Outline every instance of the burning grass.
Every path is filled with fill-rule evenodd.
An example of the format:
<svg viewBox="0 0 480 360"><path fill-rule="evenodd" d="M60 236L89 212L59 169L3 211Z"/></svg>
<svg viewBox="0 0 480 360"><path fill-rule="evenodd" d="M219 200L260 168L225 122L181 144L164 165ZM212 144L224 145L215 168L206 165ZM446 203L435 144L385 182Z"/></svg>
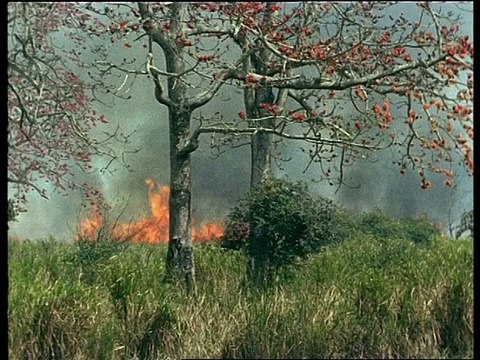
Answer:
<svg viewBox="0 0 480 360"><path fill-rule="evenodd" d="M111 226L104 223L104 218L94 202L92 206L91 212L80 221L75 239L92 240L97 239L99 231L106 230L111 238L121 241L127 239L131 242L138 243L164 243L168 242L169 234L169 200L170 190L169 186L156 183L151 179L147 178L145 182L148 187L148 200L150 208L150 214L134 221L126 222L115 221ZM203 242L215 238L221 237L224 231L222 222L218 221L206 221L197 223L193 219L192 230L192 236L195 242ZM104 229L106 225L109 229Z"/></svg>
<svg viewBox="0 0 480 360"><path fill-rule="evenodd" d="M471 240L437 241L425 246L403 241L380 241L368 236L358 236L339 245L327 247L323 252L311 258L280 286L263 291L243 287L244 259L239 252L224 251L215 244L196 246L197 297L187 298L175 288L161 283L166 246L147 244L107 244L96 257L87 255L101 250L52 241L9 242L9 359L63 358L77 359L252 358L473 358L473 244Z"/></svg>

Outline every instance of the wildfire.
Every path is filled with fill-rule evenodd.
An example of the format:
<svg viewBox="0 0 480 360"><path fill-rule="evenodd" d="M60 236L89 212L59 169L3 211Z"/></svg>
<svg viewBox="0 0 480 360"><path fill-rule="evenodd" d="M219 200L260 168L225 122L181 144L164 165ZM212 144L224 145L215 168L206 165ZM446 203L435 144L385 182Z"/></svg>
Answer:
<svg viewBox="0 0 480 360"><path fill-rule="evenodd" d="M146 179L145 182L148 187L148 198L150 205L151 213L150 217L144 216L137 221L121 223L117 222L108 229L109 236L117 240L127 240L138 243L143 242L153 243L168 242L169 234L169 210L168 206L170 191L170 187L157 184L151 179ZM79 229L74 238L75 240L82 239L92 240L96 239L99 229L101 229L103 220L101 215L97 210L95 206L93 206L90 216L81 220L79 225ZM222 236L224 231L222 222L203 222L196 226L193 219L192 232L193 240L197 242L204 242Z"/></svg>

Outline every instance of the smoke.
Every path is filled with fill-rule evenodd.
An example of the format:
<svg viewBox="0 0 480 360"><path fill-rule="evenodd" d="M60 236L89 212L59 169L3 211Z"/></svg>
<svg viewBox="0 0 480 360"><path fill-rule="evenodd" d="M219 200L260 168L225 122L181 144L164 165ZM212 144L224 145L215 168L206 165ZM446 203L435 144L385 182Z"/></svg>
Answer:
<svg viewBox="0 0 480 360"><path fill-rule="evenodd" d="M136 219L143 215L149 215L148 188L145 183L145 179L150 178L161 185L169 184L169 150L168 113L166 107L158 104L154 97L153 85L150 79L138 78L131 89L132 97L129 101L117 101L113 107L98 105L97 110L105 115L110 124L97 130L99 136L102 131L113 132L118 123L124 135L132 132L130 148L140 149L137 153L126 156L127 169L121 163L115 162L105 174L96 173L88 175L78 171L75 176L101 190L117 213L125 207L121 220ZM227 151L216 159L209 146L209 136L203 135L200 148L192 154L192 215L198 221L223 219L239 198L248 190L250 175L250 156L248 147ZM27 212L19 215L17 221L9 224L11 235L32 239L51 237L69 240L73 238L82 208L82 196L78 191L63 197L47 184L40 184L49 190L49 200L45 200L33 192L28 195ZM243 99L229 103L226 114L236 114ZM202 110L207 113L218 107L225 107L225 102L217 100ZM94 165L99 168L107 164L108 158L94 158Z"/></svg>
<svg viewBox="0 0 480 360"><path fill-rule="evenodd" d="M117 163L106 174L95 173L89 176L78 171L78 176L103 191L107 199L113 202L117 200L126 206L125 219L134 219L149 212L145 179L150 178L161 184L169 184L169 154L168 117L167 108L155 101L152 80L138 77L130 90L132 98L127 101L117 101L113 107L98 105L98 111L105 114L110 123L111 132L118 123L125 134L132 132L130 147L140 149L138 153L127 156L128 169ZM427 214L431 219L444 219L451 206L458 211L458 218L462 210L473 208L472 189L474 179L466 177L457 179L457 187L453 190L442 184L443 177L431 177L433 188L425 190L420 188L420 178L411 172L402 177L397 166L392 163L393 153L387 151L378 155L377 162L360 161L346 170L346 180L355 187L343 187L335 194L336 188L324 183L311 183L310 187L314 192L338 201L358 213L376 208L395 216ZM248 190L250 177L250 147L229 150L216 159L209 147L209 135L202 135L200 148L192 154L192 204L193 216L199 221L224 218L242 195ZM10 233L19 237L33 239L51 236L56 238L69 240L73 238L81 209L82 197L78 192L63 197L46 184L38 184L49 189L50 200L45 200L33 192L28 197L28 212L20 215L17 222L10 223ZM313 168L304 173L307 160L297 147L288 151L293 160L282 164L282 169L276 171L276 175L295 180L308 180L318 178L318 169ZM244 108L242 95L233 94L228 102L216 100L199 110L206 116L220 109L225 117L235 118L239 110ZM463 16L469 21L462 26L462 31L473 37L473 15L467 13ZM99 167L105 164L106 159L96 158L93 163Z"/></svg>
<svg viewBox="0 0 480 360"><path fill-rule="evenodd" d="M419 215L427 215L430 219L438 221L446 221L449 209L453 207L459 218L463 209L470 209L473 205L473 199L468 197L462 198L457 195L463 191L471 194L473 183L472 178L458 176L455 180L457 188L453 189L443 184L444 176L436 174L429 175L428 179L432 182L432 187L428 189L422 189L420 185L421 179L415 172L410 171L405 175L400 175L400 169L390 161L388 154L381 156L375 164L364 161L357 162L355 166L347 171L347 176L359 184L359 188L352 188L344 187L340 189L337 199L355 211L360 212L377 208L386 213L396 217ZM455 170L458 175L465 171L458 166Z"/></svg>

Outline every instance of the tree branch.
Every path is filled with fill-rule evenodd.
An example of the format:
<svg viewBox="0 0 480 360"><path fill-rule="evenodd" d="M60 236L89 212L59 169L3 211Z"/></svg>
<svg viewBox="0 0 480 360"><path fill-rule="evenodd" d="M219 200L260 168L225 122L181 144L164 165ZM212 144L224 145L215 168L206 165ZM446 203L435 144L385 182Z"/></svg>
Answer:
<svg viewBox="0 0 480 360"><path fill-rule="evenodd" d="M346 81L331 81L324 79L307 79L303 76L298 76L291 78L278 78L270 77L253 73L247 74L257 81L262 81L268 85L279 88L285 88L301 90L312 89L344 90L359 85L367 86L378 79L395 75L402 72L419 68L429 68L437 63L446 59L447 55L443 54L427 62L419 61L415 61L405 64L399 65L391 69L378 74L372 74L354 79L353 78Z"/></svg>
<svg viewBox="0 0 480 360"><path fill-rule="evenodd" d="M169 107L175 106L171 99L164 96L164 92L162 84L159 76L161 73L157 68L153 66L153 54L149 52L147 59L146 67L148 72L152 75L155 86L155 96L157 101Z"/></svg>
<svg viewBox="0 0 480 360"><path fill-rule="evenodd" d="M149 10L149 3L141 2L137 2L142 21L143 21L143 28L148 35L151 36L152 40L156 43L167 53L171 53L172 51L170 42L166 38L155 25L153 19L153 14Z"/></svg>
<svg viewBox="0 0 480 360"><path fill-rule="evenodd" d="M239 129L235 128L221 127L209 126L211 127L200 127L195 130L186 146L179 152L182 154L186 154L191 152L198 148L199 144L199 135L205 133L215 133L239 135L253 135L259 133L265 133L275 135L285 139L305 141L311 143L324 145L343 146L347 146L365 149L372 151L378 151L390 146L390 144L384 147L370 145L337 139L332 139L302 135L295 135L287 133L282 130L273 129L261 127Z"/></svg>
<svg viewBox="0 0 480 360"><path fill-rule="evenodd" d="M29 186L30 186L36 190L42 198L46 199L48 200L49 198L45 195L45 191L39 188L34 184L28 181L24 180L12 179L14 178L7 177L7 182L13 183L22 184Z"/></svg>

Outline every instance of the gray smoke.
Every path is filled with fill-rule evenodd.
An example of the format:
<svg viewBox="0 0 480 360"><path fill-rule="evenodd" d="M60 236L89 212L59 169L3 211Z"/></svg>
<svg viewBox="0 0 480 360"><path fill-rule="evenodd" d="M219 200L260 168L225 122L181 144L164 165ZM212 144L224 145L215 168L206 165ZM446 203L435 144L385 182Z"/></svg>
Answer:
<svg viewBox="0 0 480 360"><path fill-rule="evenodd" d="M79 175L104 192L108 200L118 199L124 204L128 203L125 213L125 219L134 219L149 212L145 179L150 178L161 184L169 184L168 120L166 107L157 103L154 97L152 80L138 78L130 91L132 98L127 101L117 101L113 107L97 107L111 121L111 131L118 122L124 134L133 131L131 147L142 149L136 154L130 155L126 159L130 166L130 171L118 164L112 168L112 173L85 175L79 172ZM395 216L427 214L432 219L443 220L451 206L460 215L462 210L473 208L472 188L474 179L466 177L457 179L457 188L455 192L441 183L443 177L432 177L433 188L426 190L420 189L420 178L414 174L400 175L398 167L392 164L392 154L387 151L379 156L376 163L360 161L347 170L346 177L356 188L343 187L338 191L324 183L311 183L311 189L318 194L337 200L354 211L361 212L377 208ZM199 221L224 218L235 203L248 190L250 175L250 152L248 147L229 150L215 160L209 147L209 136L203 135L201 147L192 155L193 192L192 197L193 216ZM29 195L28 212L19 216L18 221L10 224L10 233L19 237L34 239L52 236L58 239L72 239L81 209L82 198L78 192L65 197L48 188L50 193L50 201L44 200L34 193ZM294 180L309 180L318 178L318 171L313 168L304 174L307 159L296 149L291 149L287 153L292 156L292 160L282 165L284 169L275 171L277 175ZM231 101L216 100L200 110L205 117L221 108L225 117L236 117L238 111L244 107L242 95L232 95ZM469 13L462 13L467 23L462 26L462 31L473 37L473 16ZM100 166L106 163L104 159L95 159L95 164ZM465 9L470 4L462 4Z"/></svg>

